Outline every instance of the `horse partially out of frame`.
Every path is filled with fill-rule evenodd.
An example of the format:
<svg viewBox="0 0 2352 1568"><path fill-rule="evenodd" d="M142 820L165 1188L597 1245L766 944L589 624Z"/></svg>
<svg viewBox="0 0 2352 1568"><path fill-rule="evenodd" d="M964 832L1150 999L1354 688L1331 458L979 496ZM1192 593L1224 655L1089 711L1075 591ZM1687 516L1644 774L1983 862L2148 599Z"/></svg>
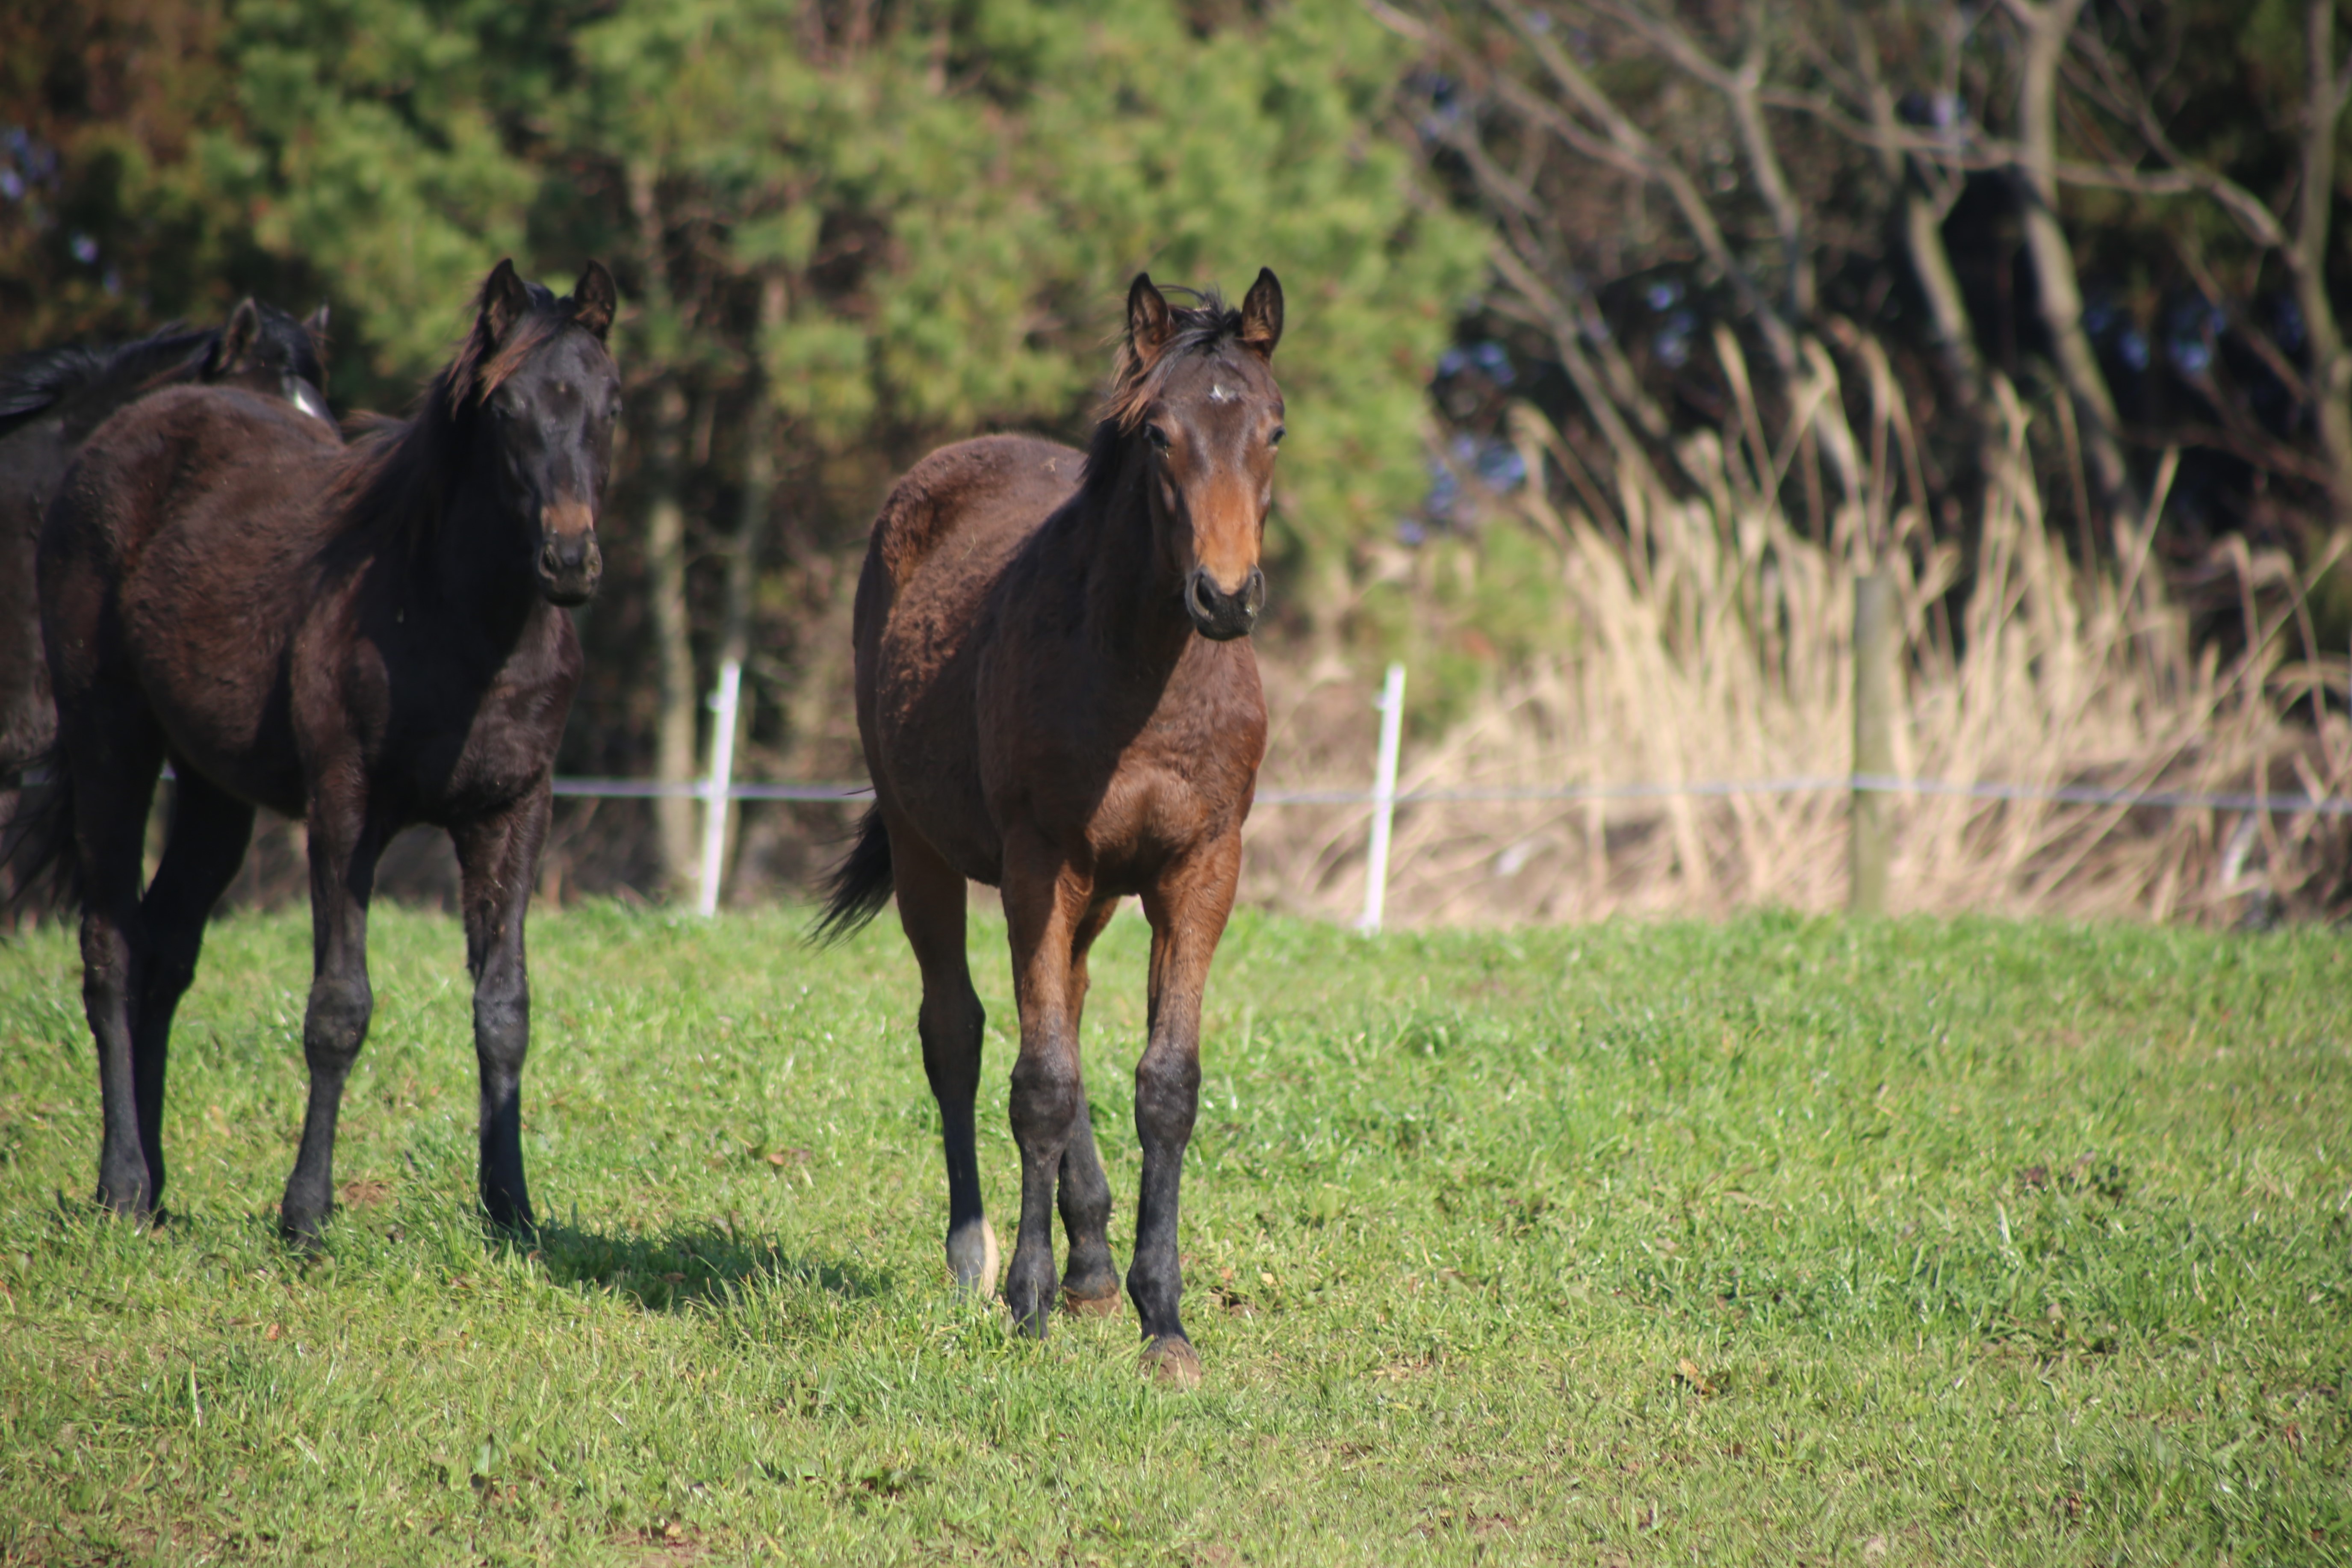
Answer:
<svg viewBox="0 0 2352 1568"><path fill-rule="evenodd" d="M55 720L39 628L35 562L40 520L79 446L121 406L164 386L194 382L237 386L283 398L333 428L322 395L326 307L301 321L250 298L239 302L222 327L207 331L166 330L142 340L107 348L75 345L26 353L0 366L0 824L11 815L23 772L54 740Z"/></svg>
<svg viewBox="0 0 2352 1568"><path fill-rule="evenodd" d="M1069 1249L1059 1293L1068 1310L1115 1311L1118 1288L1106 1234L1111 1198L1091 1129L1078 1053L1088 950L1124 895L1139 895L1151 929L1148 1041L1136 1070L1135 1118L1143 1161L1129 1294L1139 1316L1147 1370L1189 1384L1200 1367L1179 1311L1178 1204L1181 1163L1196 1116L1202 989L1234 899L1267 719L1248 634L1265 599L1259 556L1285 407L1268 363L1283 330L1282 289L1264 270L1236 310L1211 293L1174 309L1145 275L1134 279L1110 395L1087 453L1025 437L987 437L932 452L897 483L875 522L855 608L856 716L877 800L831 886L822 932L839 935L871 918L892 894L923 976L918 1033L942 1121L949 1194L948 1261L960 1282L984 1289L995 1284L995 1241L982 1211L973 1132L984 1017L969 976L964 927L968 879L1000 886L1008 923L1021 1040L1011 1079L1010 1120L1021 1155L1021 1212L1004 1295L1015 1321L1042 1337L1056 1285L1051 1225L1057 1200Z"/></svg>
<svg viewBox="0 0 2352 1568"><path fill-rule="evenodd" d="M207 913L241 863L257 805L307 818L315 971L302 1033L310 1081L307 1114L280 1219L289 1240L313 1244L332 1206L331 1151L341 1094L372 1016L364 931L377 855L395 831L416 822L446 827L457 851L479 1073L479 1196L489 1220L511 1227L532 1223L520 1143L520 1080L530 1029L523 921L550 814L551 763L582 668L569 607L592 595L603 567L595 531L621 395L605 342L616 295L607 270L592 261L566 299L525 282L503 261L484 284L468 337L407 422L384 422L351 448L280 401L224 388L173 388L126 408L87 443L49 511L38 555L44 631L58 714L59 789L16 847L27 870L60 869L81 897L85 1005L98 1050L103 1126L97 1199L126 1215L150 1215L165 1186L160 1134L170 1022L194 972ZM142 892L142 849L150 801L166 759L177 773L168 838L154 880Z"/></svg>

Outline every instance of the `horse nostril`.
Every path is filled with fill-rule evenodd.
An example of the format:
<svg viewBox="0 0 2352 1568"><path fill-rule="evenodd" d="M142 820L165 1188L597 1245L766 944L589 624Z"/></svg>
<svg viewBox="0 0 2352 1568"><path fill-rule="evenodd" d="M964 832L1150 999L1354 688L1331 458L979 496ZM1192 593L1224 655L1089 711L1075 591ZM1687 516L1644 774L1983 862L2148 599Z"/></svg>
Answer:
<svg viewBox="0 0 2352 1568"><path fill-rule="evenodd" d="M1205 619L1214 618L1215 610L1205 570L1198 569L1192 574L1189 592L1190 606L1197 618Z"/></svg>
<svg viewBox="0 0 2352 1568"><path fill-rule="evenodd" d="M1245 615L1254 619L1262 609L1265 600L1265 584L1262 571L1254 566L1242 595L1242 604Z"/></svg>

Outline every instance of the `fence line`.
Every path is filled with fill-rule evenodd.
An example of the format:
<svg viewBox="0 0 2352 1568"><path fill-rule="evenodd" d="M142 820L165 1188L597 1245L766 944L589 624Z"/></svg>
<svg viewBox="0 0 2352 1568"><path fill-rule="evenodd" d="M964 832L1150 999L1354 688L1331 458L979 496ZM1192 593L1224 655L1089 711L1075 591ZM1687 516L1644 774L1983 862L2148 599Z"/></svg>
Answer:
<svg viewBox="0 0 2352 1568"><path fill-rule="evenodd" d="M1396 806L1461 803L1570 802L1858 792L2171 809L2263 810L2284 816L2352 816L2352 798L2283 793L2207 793L1960 782L1867 774L1836 774L1659 784L1397 790L1391 798ZM709 799L711 790L703 780L663 782L595 778L557 778L553 792L561 797ZM850 782L735 783L725 792L730 799L851 804L871 796L871 784ZM1255 798L1259 805L1373 805L1382 798L1375 789L1261 789Z"/></svg>

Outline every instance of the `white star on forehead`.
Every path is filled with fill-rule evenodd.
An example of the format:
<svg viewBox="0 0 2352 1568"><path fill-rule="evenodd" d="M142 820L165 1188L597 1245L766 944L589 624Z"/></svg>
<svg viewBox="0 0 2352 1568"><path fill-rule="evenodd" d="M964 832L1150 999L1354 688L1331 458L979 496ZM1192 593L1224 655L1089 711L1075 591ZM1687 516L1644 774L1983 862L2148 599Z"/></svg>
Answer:
<svg viewBox="0 0 2352 1568"><path fill-rule="evenodd" d="M1237 395L1221 383L1213 383L1208 394L1209 400L1213 403L1221 403L1234 399Z"/></svg>

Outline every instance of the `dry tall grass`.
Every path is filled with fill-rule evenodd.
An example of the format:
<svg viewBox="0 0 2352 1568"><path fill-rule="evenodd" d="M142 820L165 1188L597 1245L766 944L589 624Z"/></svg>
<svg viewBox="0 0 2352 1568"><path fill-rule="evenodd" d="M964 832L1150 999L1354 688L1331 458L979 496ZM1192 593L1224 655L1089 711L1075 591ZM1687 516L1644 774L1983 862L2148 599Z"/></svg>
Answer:
<svg viewBox="0 0 2352 1568"><path fill-rule="evenodd" d="M1405 751L1400 785L1406 791L1687 784L1844 775L1851 766L1854 578L1869 565L1894 577L1906 613L1896 765L1910 780L2343 796L2352 785L2352 734L2334 717L2315 731L2284 717L2296 697L2345 671L2313 657L2298 585L2284 560L2239 552L2252 650L2232 665L2195 650L2187 620L2149 561L2153 526L2119 528L2111 565L2080 571L2046 530L2027 451L2025 413L2004 386L2008 451L1982 517L1977 575L1961 626L1947 625L1941 606L1960 561L1951 545L1925 546L1916 511L1895 511L1902 413L1883 405L1874 484L1818 543L1792 526L1774 500L1789 455L1767 451L1757 421L1685 447L1683 468L1707 479L1696 498L1626 488L1620 519L1559 513L1539 495L1522 498L1527 521L1554 540L1566 647L1507 676L1467 719ZM1743 905L1833 910L1846 899L1846 795L1836 790L1642 799L1429 803L1399 809L1388 905L1392 923L1548 921L1633 915L1715 915ZM2348 825L2344 817L1908 795L1899 797L1891 899L1898 910L2232 920L2341 904ZM1265 806L1254 816L1245 895L1279 907L1347 919L1360 905L1368 807ZM1369 688L1270 669L1277 718L1265 786L1364 788L1372 765ZM1528 450L1557 437L1529 411L1520 432Z"/></svg>

